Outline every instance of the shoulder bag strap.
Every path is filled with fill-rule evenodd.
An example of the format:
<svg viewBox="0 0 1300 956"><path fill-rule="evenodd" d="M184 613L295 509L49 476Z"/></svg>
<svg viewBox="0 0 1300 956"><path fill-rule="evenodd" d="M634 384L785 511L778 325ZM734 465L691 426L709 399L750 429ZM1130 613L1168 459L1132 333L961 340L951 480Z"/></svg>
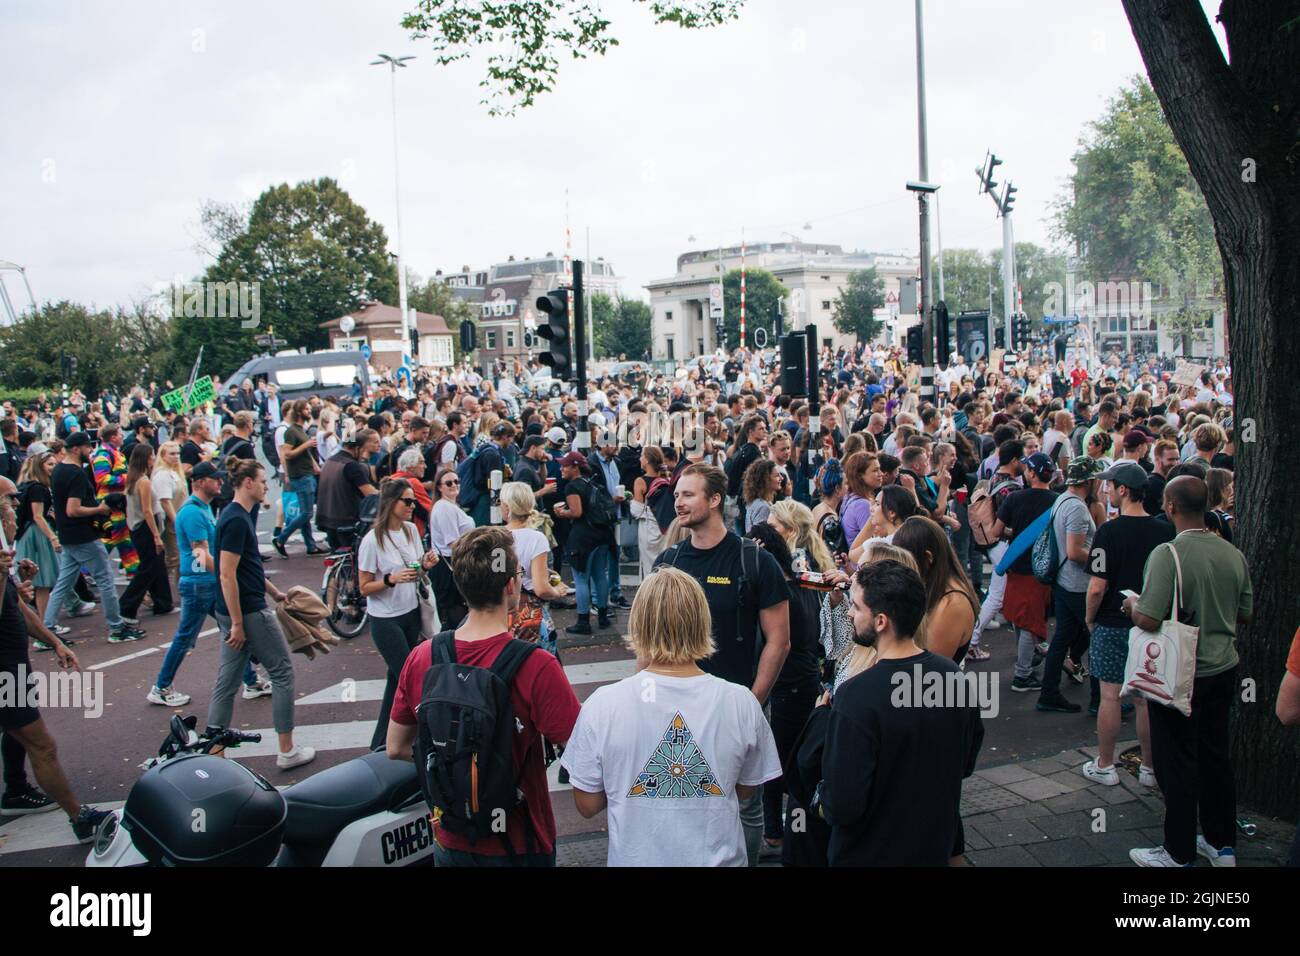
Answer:
<svg viewBox="0 0 1300 956"><path fill-rule="evenodd" d="M1168 542L1168 547L1174 561L1176 573L1175 577L1173 599L1171 606L1171 611L1175 624L1181 621L1182 580L1180 559L1172 542Z"/></svg>

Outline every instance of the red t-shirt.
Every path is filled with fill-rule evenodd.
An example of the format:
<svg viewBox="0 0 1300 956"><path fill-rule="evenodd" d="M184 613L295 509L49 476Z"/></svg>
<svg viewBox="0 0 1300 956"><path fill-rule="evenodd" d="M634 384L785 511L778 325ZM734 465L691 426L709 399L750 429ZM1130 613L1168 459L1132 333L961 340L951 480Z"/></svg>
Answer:
<svg viewBox="0 0 1300 956"><path fill-rule="evenodd" d="M1088 375L1087 371L1081 368L1077 367L1071 370L1070 376L1073 387L1079 387L1083 382L1087 381Z"/></svg>
<svg viewBox="0 0 1300 956"><path fill-rule="evenodd" d="M1300 680L1300 628L1298 628L1293 640L1286 663L1286 667L1287 671Z"/></svg>
<svg viewBox="0 0 1300 956"><path fill-rule="evenodd" d="M581 707L557 659L542 649L529 654L511 684L512 708L523 729L516 734L513 747L514 766L533 826L534 853L554 852L556 833L540 736L560 745L568 741ZM415 709L421 698L425 675L431 665L431 641L424 641L409 656L401 672L391 711L391 720L409 726L417 724ZM513 635L507 632L479 641L455 641L457 662L487 669ZM507 854L499 838L472 843L466 838L437 826L434 835L444 848L500 857ZM526 828L521 818L522 809L516 808L507 820L507 834L517 853L528 853Z"/></svg>

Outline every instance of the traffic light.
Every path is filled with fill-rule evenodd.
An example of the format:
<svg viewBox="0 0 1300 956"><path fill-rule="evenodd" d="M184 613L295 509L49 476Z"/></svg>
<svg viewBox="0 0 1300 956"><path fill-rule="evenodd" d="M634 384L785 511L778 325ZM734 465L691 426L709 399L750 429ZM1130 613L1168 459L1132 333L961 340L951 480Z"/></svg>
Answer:
<svg viewBox="0 0 1300 956"><path fill-rule="evenodd" d="M542 353L539 358L541 363L552 368L555 377L563 381L571 381L573 374L572 344L570 336L569 290L561 288L537 298L537 309L546 316L546 324L538 327L537 334L550 343L550 349Z"/></svg>
<svg viewBox="0 0 1300 956"><path fill-rule="evenodd" d="M938 364L940 368L947 368L951 354L949 313L945 302L941 301L935 306L935 323L938 345Z"/></svg>
<svg viewBox="0 0 1300 956"><path fill-rule="evenodd" d="M919 365L923 362L923 350L922 346L923 336L921 325L915 325L908 328L906 333L908 364Z"/></svg>
<svg viewBox="0 0 1300 956"><path fill-rule="evenodd" d="M417 329L413 327L409 330L410 348L409 354L413 363L419 365L419 334Z"/></svg>
<svg viewBox="0 0 1300 956"><path fill-rule="evenodd" d="M981 181L981 192L993 193L998 184L993 178L996 167L1004 162L997 158L996 155L988 154L983 168L979 170Z"/></svg>
<svg viewBox="0 0 1300 956"><path fill-rule="evenodd" d="M1017 351L1029 347L1031 336L1031 322L1023 312L1013 316L1012 321L1013 350Z"/></svg>
<svg viewBox="0 0 1300 956"><path fill-rule="evenodd" d="M1007 349L1005 338L1005 325L1000 319L994 323L994 348L999 349Z"/></svg>
<svg viewBox="0 0 1300 956"><path fill-rule="evenodd" d="M473 352L476 348L476 327L472 321L465 319L460 325L460 339L462 352L468 353Z"/></svg>
<svg viewBox="0 0 1300 956"><path fill-rule="evenodd" d="M1015 194L1018 190L1008 181L1004 187L1001 199L999 203L1003 215L1010 213L1015 201Z"/></svg>
<svg viewBox="0 0 1300 956"><path fill-rule="evenodd" d="M793 332L780 338L781 374L780 381L782 394L797 397L805 397L809 394L808 385L807 350L804 333Z"/></svg>

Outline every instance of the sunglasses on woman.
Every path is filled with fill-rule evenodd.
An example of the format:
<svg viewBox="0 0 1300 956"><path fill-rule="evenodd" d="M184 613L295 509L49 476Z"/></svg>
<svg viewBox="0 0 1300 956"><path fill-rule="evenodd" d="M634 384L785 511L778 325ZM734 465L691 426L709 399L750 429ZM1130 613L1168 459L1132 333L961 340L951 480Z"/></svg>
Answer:
<svg viewBox="0 0 1300 956"><path fill-rule="evenodd" d="M412 497L413 498L404 498L399 498L399 502L409 507L414 507L416 503L416 499Z"/></svg>
<svg viewBox="0 0 1300 956"><path fill-rule="evenodd" d="M446 480L441 484L445 487L455 486L459 485L459 479L449 479L451 480Z"/></svg>

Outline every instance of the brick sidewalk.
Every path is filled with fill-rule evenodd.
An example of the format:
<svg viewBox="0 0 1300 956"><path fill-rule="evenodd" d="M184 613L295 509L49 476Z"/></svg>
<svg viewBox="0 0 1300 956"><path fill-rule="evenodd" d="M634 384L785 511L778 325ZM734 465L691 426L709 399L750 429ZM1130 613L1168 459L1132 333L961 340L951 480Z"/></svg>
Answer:
<svg viewBox="0 0 1300 956"><path fill-rule="evenodd" d="M1120 766L1120 785L1111 787L1090 783L1078 768L1097 753L1094 747L1064 751L1052 757L1007 764L979 770L964 782L961 806L969 862L976 866L1132 866L1129 849L1162 845L1164 806L1158 791L1140 787L1134 774ZM1259 829L1253 838L1238 833L1236 852L1240 866L1280 866L1289 854L1294 828L1288 824L1252 818ZM602 831L560 839L557 854L558 866L605 866L607 838ZM1117 745L1117 754L1136 745L1136 740ZM1198 858L1197 866L1210 865Z"/></svg>

